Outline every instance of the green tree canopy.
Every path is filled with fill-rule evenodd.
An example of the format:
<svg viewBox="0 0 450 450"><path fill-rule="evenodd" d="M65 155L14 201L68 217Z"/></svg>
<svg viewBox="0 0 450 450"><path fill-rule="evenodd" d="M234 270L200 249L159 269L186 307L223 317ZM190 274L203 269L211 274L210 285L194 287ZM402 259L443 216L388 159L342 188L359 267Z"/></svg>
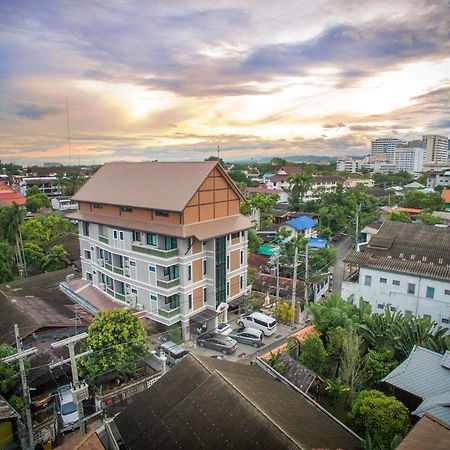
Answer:
<svg viewBox="0 0 450 450"><path fill-rule="evenodd" d="M313 332L307 335L302 342L300 346L300 350L299 361L309 368L317 373L322 375L326 374L328 368L326 363L327 361L327 354L322 341L320 337L317 333Z"/></svg>
<svg viewBox="0 0 450 450"><path fill-rule="evenodd" d="M34 185L27 189L26 193L26 197L30 197L32 196L41 194L41 192L38 186L36 185Z"/></svg>
<svg viewBox="0 0 450 450"><path fill-rule="evenodd" d="M0 395L7 397L10 395L14 388L18 385L20 376L18 362L7 364L3 362L3 358L12 355L16 353L15 349L7 344L2 343L4 344L0 344Z"/></svg>
<svg viewBox="0 0 450 450"><path fill-rule="evenodd" d="M443 209L444 203L443 199L439 193L434 193L426 194L417 190L408 190L405 194L403 199L402 206L410 208L415 208L422 209L428 211L439 211Z"/></svg>
<svg viewBox="0 0 450 450"><path fill-rule="evenodd" d="M27 210L33 213L34 213L40 208L44 207L49 208L51 207L51 203L48 197L44 194L40 193L41 194L38 194L27 197L26 202L26 206Z"/></svg>
<svg viewBox="0 0 450 450"><path fill-rule="evenodd" d="M403 211L395 212L397 211L392 211L392 212L388 214L387 218L392 221L407 223L411 223L411 218L407 212Z"/></svg>
<svg viewBox="0 0 450 450"><path fill-rule="evenodd" d="M4 241L0 241L0 283L4 283L13 280L14 276L15 259L14 252L14 248L8 243Z"/></svg>
<svg viewBox="0 0 450 450"><path fill-rule="evenodd" d="M31 242L26 242L24 245L25 258L28 264L29 264L35 268L41 268L45 260L45 254L42 248L38 244Z"/></svg>
<svg viewBox="0 0 450 450"><path fill-rule="evenodd" d="M380 384L382 379L394 369L399 364L394 358L393 352L388 350L377 351L375 350L369 350L364 356L363 361L364 371L365 369L367 383L374 387Z"/></svg>
<svg viewBox="0 0 450 450"><path fill-rule="evenodd" d="M65 248L61 245L54 245L45 256L45 258L42 264L42 269L49 272L65 268L69 262L67 250L66 252Z"/></svg>
<svg viewBox="0 0 450 450"><path fill-rule="evenodd" d="M131 374L136 369L138 360L147 355L148 349L145 344L146 340L146 334L145 330L139 321L129 310L121 309L116 309L98 313L94 319L88 330L88 337L85 344L92 349L93 353L81 360L80 365L83 371L91 378L96 377L107 372L113 372L119 374Z"/></svg>
<svg viewBox="0 0 450 450"><path fill-rule="evenodd" d="M259 247L262 243L262 239L258 236L256 232L252 230L248 230L248 245L249 251L255 253L257 252Z"/></svg>
<svg viewBox="0 0 450 450"><path fill-rule="evenodd" d="M392 396L387 396L381 392L376 390L369 391L361 391L357 398L353 401L352 408L352 416L355 427L361 435L366 435L377 436L386 447L396 435L400 435L405 436L410 427L408 411L404 404Z"/></svg>
<svg viewBox="0 0 450 450"><path fill-rule="evenodd" d="M430 214L422 213L419 217L422 223L429 225L435 225L444 224L444 219L440 218L441 217L434 216Z"/></svg>

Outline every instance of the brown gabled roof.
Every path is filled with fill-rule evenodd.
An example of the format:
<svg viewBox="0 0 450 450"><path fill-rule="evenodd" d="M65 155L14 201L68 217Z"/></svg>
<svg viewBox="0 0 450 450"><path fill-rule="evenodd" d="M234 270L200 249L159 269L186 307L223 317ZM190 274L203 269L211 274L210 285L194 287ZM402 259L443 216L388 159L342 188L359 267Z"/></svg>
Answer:
<svg viewBox="0 0 450 450"><path fill-rule="evenodd" d="M212 170L217 168L243 201L242 195L230 178L216 161L205 161L203 162L149 162L127 163L108 163L102 166L80 189L74 196L73 200L152 209L174 211L182 211Z"/></svg>
<svg viewBox="0 0 450 450"><path fill-rule="evenodd" d="M293 165L288 165L290 166L284 166L279 169L280 172L282 170L285 171L287 175L293 174L301 174L305 171L304 170L302 167Z"/></svg>

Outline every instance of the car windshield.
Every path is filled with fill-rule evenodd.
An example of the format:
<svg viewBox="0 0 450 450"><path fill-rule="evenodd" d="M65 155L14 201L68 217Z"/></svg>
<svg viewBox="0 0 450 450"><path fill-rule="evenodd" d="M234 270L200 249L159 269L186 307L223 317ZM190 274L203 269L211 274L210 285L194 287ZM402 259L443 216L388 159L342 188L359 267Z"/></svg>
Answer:
<svg viewBox="0 0 450 450"><path fill-rule="evenodd" d="M77 408L74 402L70 402L63 405L62 406L62 415L67 415L77 411Z"/></svg>
<svg viewBox="0 0 450 450"><path fill-rule="evenodd" d="M189 352L185 350L186 351L183 351L179 353L171 353L171 356L175 359L180 359L182 358L189 353Z"/></svg>
<svg viewBox="0 0 450 450"><path fill-rule="evenodd" d="M276 324L276 320L274 320L268 324L270 328L274 327Z"/></svg>
<svg viewBox="0 0 450 450"><path fill-rule="evenodd" d="M226 338L222 341L227 345L234 345L235 341L232 339L228 337L229 338Z"/></svg>

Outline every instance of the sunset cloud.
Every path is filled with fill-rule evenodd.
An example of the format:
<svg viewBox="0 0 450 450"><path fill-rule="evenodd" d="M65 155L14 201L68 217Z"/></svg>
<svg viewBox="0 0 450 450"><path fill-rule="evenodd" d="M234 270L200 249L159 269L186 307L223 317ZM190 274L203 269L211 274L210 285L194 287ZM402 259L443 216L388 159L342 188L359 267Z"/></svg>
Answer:
<svg viewBox="0 0 450 450"><path fill-rule="evenodd" d="M0 4L0 159L28 164L58 159L62 162L70 161L67 143L66 101L69 97L71 136L74 158L86 163L120 160L164 159L169 160L201 159L214 153L219 144L223 157L230 159L249 159L276 155L319 154L326 156L368 153L371 138L388 135L417 139L424 131L450 135L450 8L447 1L344 1L318 0L314 2L282 1L236 1L231 8L229 1L103 1L75 2L67 0L3 0Z"/></svg>

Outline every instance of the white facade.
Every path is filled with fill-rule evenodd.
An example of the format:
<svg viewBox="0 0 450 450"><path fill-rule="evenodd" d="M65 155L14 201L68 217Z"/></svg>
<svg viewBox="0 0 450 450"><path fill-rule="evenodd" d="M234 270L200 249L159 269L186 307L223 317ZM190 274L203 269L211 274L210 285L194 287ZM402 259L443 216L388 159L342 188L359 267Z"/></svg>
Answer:
<svg viewBox="0 0 450 450"><path fill-rule="evenodd" d="M371 141L371 161L374 162L380 160L394 162L394 156L395 148L400 145L406 145L406 142L396 138L379 138Z"/></svg>
<svg viewBox="0 0 450 450"><path fill-rule="evenodd" d="M344 183L344 187L349 188L353 188L358 186L359 185L364 186L369 188L373 188L375 185L375 181L372 179L368 179L348 178Z"/></svg>
<svg viewBox="0 0 450 450"><path fill-rule="evenodd" d="M189 318L205 309L216 310L216 238L201 243L201 250L194 253L193 240L188 238L183 239L116 228L104 225L79 222L81 258L83 279L90 281L92 285L116 302L143 310L148 318L165 325L170 325L181 321L183 336L186 340L188 334ZM242 231L224 237L226 253L226 301L228 302L246 293L247 287L247 231ZM239 267L230 267L231 252L239 254ZM195 308L198 299L193 292L202 294L202 306ZM166 250L168 241L171 248Z"/></svg>
<svg viewBox="0 0 450 450"><path fill-rule="evenodd" d="M343 280L341 294L345 300L352 295L356 302L361 298L370 304L374 313L382 313L386 305L390 305L391 311L401 311L406 317L415 316L430 318L440 325L448 328L450 317L450 282L446 281L416 276L411 274L397 273L372 268L360 267L359 277L353 282Z"/></svg>
<svg viewBox="0 0 450 450"><path fill-rule="evenodd" d="M437 186L439 186L450 187L450 168L446 170L439 173L430 173L427 180L427 187L433 189Z"/></svg>
<svg viewBox="0 0 450 450"><path fill-rule="evenodd" d="M340 157L337 161L336 169L338 172L343 171L353 173L359 172L362 168L363 164L363 160L359 159L354 159L350 157L346 156L344 157Z"/></svg>
<svg viewBox="0 0 450 450"><path fill-rule="evenodd" d="M396 166L396 170L415 173L419 173L423 172L425 160L426 153L424 148L416 147L397 147L394 152L394 162Z"/></svg>
<svg viewBox="0 0 450 450"><path fill-rule="evenodd" d="M425 145L426 151L426 162L431 163L444 164L448 162L448 139L446 136L434 135L423 135L422 139Z"/></svg>

